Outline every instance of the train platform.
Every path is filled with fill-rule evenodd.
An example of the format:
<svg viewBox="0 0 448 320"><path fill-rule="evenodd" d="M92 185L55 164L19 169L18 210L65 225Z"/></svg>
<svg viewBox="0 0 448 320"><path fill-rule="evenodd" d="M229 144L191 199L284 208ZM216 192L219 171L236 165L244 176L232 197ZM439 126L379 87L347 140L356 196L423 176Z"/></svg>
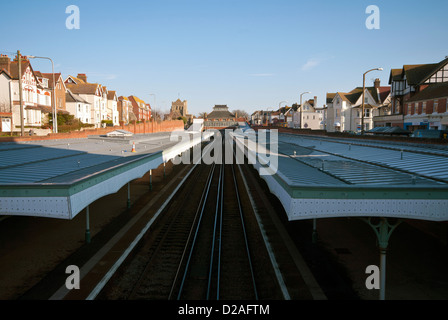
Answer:
<svg viewBox="0 0 448 320"><path fill-rule="evenodd" d="M50 299L49 292L55 293L59 286L53 279L67 277L63 269L67 263L85 262L91 251L95 251L95 246L105 242L112 234L132 218L132 211L127 212L124 202L126 190L121 190L117 193L96 201L91 207L91 225L92 237L99 235L89 246L84 243L85 220L82 214L70 221L35 217L11 217L0 222L0 253L2 257L0 265L0 300L33 299ZM398 228L395 235L391 240L387 278L387 299L396 300L446 300L448 296L448 276L444 271L448 266L448 249L443 237L444 231L440 223L432 222L410 221ZM323 252L344 271L357 299L366 300L378 300L378 290L367 290L365 286L365 267L369 264L379 264L379 257L373 233L364 222L355 219L337 218L318 220L319 250L311 249L309 233L309 221L305 220L292 222L286 221L286 216L283 212L284 227L290 231L293 240L306 246L304 255L310 268L327 291L330 300L344 297L336 291L332 293L331 282L337 280L328 269L328 263L320 258L316 251ZM147 176L132 183L135 211L152 197L148 194ZM163 169L159 168L154 173L155 182L153 196L164 187ZM170 165L166 167L167 181L180 174L182 167ZM408 236L413 240L410 244Z"/></svg>

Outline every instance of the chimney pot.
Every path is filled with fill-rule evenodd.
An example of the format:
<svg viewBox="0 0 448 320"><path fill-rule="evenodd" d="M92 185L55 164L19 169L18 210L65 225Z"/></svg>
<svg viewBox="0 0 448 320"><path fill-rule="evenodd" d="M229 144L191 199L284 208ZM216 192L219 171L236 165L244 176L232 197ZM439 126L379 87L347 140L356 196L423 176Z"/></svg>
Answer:
<svg viewBox="0 0 448 320"><path fill-rule="evenodd" d="M374 86L377 90L380 86L380 79L378 78L377 79L376 78L374 82Z"/></svg>
<svg viewBox="0 0 448 320"><path fill-rule="evenodd" d="M10 68L11 62L10 58L6 55L2 55L0 58L0 70L3 69L5 69L9 74L10 72Z"/></svg>
<svg viewBox="0 0 448 320"><path fill-rule="evenodd" d="M87 83L87 78L86 74L78 74L77 77L78 78L82 80Z"/></svg>

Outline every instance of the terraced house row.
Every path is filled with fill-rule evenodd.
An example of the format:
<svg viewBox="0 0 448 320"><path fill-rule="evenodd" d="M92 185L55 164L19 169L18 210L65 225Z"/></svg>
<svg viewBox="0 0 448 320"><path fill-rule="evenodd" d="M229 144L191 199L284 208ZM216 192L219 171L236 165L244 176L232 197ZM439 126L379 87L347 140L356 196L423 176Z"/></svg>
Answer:
<svg viewBox="0 0 448 320"><path fill-rule="evenodd" d="M44 73L34 70L29 59L25 56L21 56L20 67L17 56L13 59L6 55L0 55L0 132L21 132L21 113L23 117L23 125L27 128L41 128L50 124L52 115L55 110L59 114L71 114L83 123L92 125L97 128L106 126L107 123L114 125L127 124L133 121L149 120L151 116L151 106L143 100L133 95L129 96L119 96L115 90L109 90L105 85L88 82L86 74L80 73L76 76L70 75L64 79L60 73ZM22 88L22 113L20 109L20 84Z"/></svg>
<svg viewBox="0 0 448 320"><path fill-rule="evenodd" d="M379 79L375 80L374 86L364 88L364 131L377 127L398 127L412 132L419 129L440 130L448 130L448 57L438 63L405 65L401 67L390 71L389 86L381 86ZM359 131L361 127L362 86L346 92L327 93L326 124L327 131Z"/></svg>

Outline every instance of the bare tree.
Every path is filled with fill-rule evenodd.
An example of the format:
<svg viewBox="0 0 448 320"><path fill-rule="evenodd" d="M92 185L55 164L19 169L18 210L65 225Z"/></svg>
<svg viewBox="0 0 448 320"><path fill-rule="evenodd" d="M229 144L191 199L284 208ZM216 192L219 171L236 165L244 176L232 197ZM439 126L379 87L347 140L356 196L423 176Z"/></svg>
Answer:
<svg viewBox="0 0 448 320"><path fill-rule="evenodd" d="M238 118L245 118L246 120L250 118L248 113L247 112L243 110L237 109L238 110L233 110L232 113L237 115Z"/></svg>

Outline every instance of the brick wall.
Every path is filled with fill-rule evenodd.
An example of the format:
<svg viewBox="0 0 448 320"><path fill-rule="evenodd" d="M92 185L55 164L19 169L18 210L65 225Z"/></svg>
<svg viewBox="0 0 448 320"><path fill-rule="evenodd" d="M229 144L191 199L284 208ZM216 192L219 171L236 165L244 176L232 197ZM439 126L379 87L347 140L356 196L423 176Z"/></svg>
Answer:
<svg viewBox="0 0 448 320"><path fill-rule="evenodd" d="M182 120L170 120L172 121L154 122L144 121L141 123L136 123L112 127L91 129L87 129L80 131L74 131L66 133L51 133L45 136L35 136L13 137L4 137L0 139L0 142L22 141L37 140L67 139L86 138L90 135L104 135L112 131L120 129L126 130L136 134L163 132L170 132L176 130L184 130L184 124Z"/></svg>

